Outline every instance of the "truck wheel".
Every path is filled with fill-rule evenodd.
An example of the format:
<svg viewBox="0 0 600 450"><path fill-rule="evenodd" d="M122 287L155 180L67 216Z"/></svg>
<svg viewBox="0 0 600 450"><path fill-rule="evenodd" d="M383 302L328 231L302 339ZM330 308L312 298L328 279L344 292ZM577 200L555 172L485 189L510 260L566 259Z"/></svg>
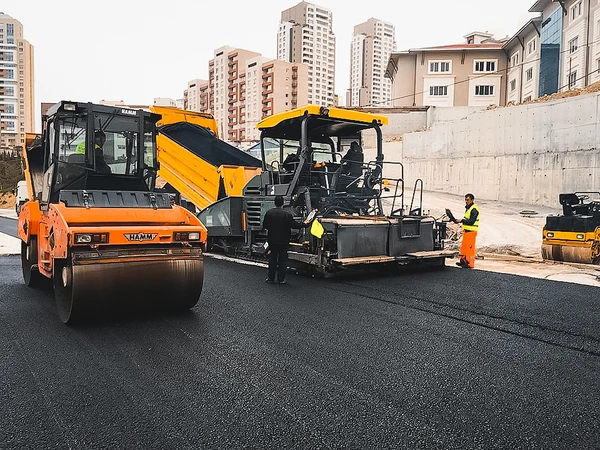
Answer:
<svg viewBox="0 0 600 450"><path fill-rule="evenodd" d="M22 241L21 244L21 257L23 278L26 285L33 288L41 287L45 278L44 276L40 274L37 268L38 260L37 237L31 236L29 243Z"/></svg>

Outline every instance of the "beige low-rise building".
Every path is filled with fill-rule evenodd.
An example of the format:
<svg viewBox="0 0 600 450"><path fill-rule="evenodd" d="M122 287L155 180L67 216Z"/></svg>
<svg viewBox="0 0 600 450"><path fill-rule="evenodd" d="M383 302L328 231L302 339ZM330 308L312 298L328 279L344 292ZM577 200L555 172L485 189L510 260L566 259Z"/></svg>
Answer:
<svg viewBox="0 0 600 450"><path fill-rule="evenodd" d="M465 36L466 43L433 47L411 49L399 52L392 52L387 64L386 76L392 80L392 107L410 106L463 106L486 107L492 105L501 106L505 104L506 56L503 50L504 41L494 40L491 34L475 32Z"/></svg>
<svg viewBox="0 0 600 450"><path fill-rule="evenodd" d="M600 80L600 0L567 0L560 3L564 11L563 22L563 31L561 76L559 84L562 91L574 88L582 88Z"/></svg>
<svg viewBox="0 0 600 450"><path fill-rule="evenodd" d="M541 16L530 20L512 37L504 44L504 50L508 59L507 68L507 87L506 91L507 95L506 103L511 103L515 104L537 99L539 90L540 50L540 33L542 20Z"/></svg>

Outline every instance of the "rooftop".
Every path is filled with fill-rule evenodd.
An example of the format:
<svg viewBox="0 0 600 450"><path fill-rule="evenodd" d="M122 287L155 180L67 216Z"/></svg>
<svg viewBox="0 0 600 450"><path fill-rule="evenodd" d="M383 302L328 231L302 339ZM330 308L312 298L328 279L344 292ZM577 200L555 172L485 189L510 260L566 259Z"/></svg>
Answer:
<svg viewBox="0 0 600 450"><path fill-rule="evenodd" d="M468 50L487 50L502 49L504 42L489 42L491 43L468 44L464 43L460 44L454 44L441 46L427 47L423 48L409 49L409 52L426 51L445 51Z"/></svg>

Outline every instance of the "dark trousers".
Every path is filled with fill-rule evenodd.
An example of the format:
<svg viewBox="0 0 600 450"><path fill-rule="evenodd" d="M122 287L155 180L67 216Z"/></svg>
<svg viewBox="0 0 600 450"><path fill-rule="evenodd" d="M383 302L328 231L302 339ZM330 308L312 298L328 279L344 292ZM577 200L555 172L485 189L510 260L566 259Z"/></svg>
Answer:
<svg viewBox="0 0 600 450"><path fill-rule="evenodd" d="M280 244L269 245L268 262L268 279L274 281L277 273L277 281L281 282L285 280L288 257L287 253L288 249L288 245Z"/></svg>

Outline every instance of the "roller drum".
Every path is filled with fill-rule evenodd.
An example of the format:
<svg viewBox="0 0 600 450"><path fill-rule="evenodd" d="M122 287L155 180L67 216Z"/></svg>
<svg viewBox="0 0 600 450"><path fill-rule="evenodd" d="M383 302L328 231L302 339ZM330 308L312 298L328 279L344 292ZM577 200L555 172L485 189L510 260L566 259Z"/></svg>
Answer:
<svg viewBox="0 0 600 450"><path fill-rule="evenodd" d="M203 287L203 258L201 250L194 254L180 255L166 255L162 257L138 257L93 261L79 258L73 254L69 260L55 261L54 282L57 312L63 323L73 323L100 314L142 308L177 310L189 309L198 302Z"/></svg>
<svg viewBox="0 0 600 450"><path fill-rule="evenodd" d="M594 264L597 260L597 255L594 255L593 248L591 247L562 245L554 244L543 244L541 249L543 259L548 260L579 263L590 264Z"/></svg>

